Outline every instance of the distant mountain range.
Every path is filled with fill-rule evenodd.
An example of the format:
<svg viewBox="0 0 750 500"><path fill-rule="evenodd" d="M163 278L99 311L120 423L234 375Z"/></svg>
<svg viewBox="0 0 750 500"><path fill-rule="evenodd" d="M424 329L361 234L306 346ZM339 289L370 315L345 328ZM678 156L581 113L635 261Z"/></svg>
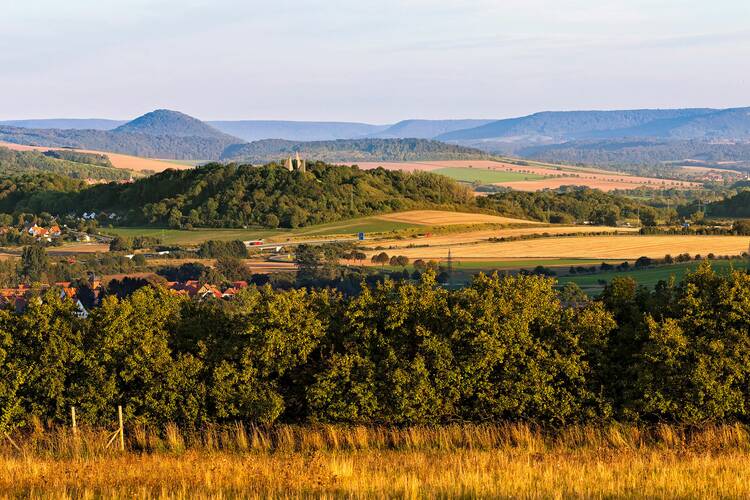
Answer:
<svg viewBox="0 0 750 500"><path fill-rule="evenodd" d="M348 156L361 159L380 155L371 150L403 152L413 147L406 143L391 147L373 140L422 139L471 148L458 154L477 155L476 149L493 154L506 154L557 161L579 160L588 163L604 157L609 164L655 162L681 160L680 155L723 157L722 148L730 148L732 161L750 161L746 155L747 147L737 147L750 142L750 108L711 109L707 108L641 110L542 112L522 117L498 120L405 120L388 126L351 122L260 121L256 120L204 122L175 111L157 110L129 122L95 119L20 120L0 122L0 140L46 146L64 146L94 149L161 158L214 160L221 158L259 158L300 147L326 154L346 148ZM455 154L448 148L431 143L430 147L420 150L416 159L438 159L429 155ZM358 140L344 145L329 143L338 140ZM396 161L386 153L378 161ZM291 142L274 142L252 143L271 139ZM628 145L634 141L639 145L635 148ZM329 144L309 144L322 141Z"/></svg>

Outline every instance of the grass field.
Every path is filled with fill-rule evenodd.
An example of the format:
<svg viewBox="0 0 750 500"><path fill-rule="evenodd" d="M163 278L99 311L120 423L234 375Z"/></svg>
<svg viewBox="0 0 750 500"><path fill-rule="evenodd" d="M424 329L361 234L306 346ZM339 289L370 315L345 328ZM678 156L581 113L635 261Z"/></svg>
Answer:
<svg viewBox="0 0 750 500"><path fill-rule="evenodd" d="M747 498L750 494L750 437L745 426L733 425L686 430L661 424L650 428L616 424L561 428L550 434L521 424L490 424L403 428L335 427L301 427L279 426L268 430L243 428L240 424L222 429L211 428L193 438L171 425L160 437L142 429L127 429L126 451L105 450L106 432L81 430L75 439L68 431L38 429L24 439L16 437L21 453L5 442L0 447L0 498L434 498Z"/></svg>
<svg viewBox="0 0 750 500"><path fill-rule="evenodd" d="M165 229L146 227L122 227L120 228L110 228L102 229L102 233L110 235L118 235L133 238L137 236L147 236L159 238L164 245L197 245L208 240L220 240L224 241L237 240L249 240L266 238L270 236L281 234L283 232L276 230L254 229L199 229L191 230Z"/></svg>
<svg viewBox="0 0 750 500"><path fill-rule="evenodd" d="M668 282L673 276L678 283L688 272L695 270L700 262L689 262L665 266L621 272L606 272L589 275L571 276L565 276L558 279L560 286L570 282L574 282L587 292L597 292L603 288L602 282L608 282L617 277L629 277L635 279L641 286L652 287L662 280ZM747 260L732 260L734 261L723 260L711 261L712 266L718 273L726 273L731 269L744 270L748 269L749 264Z"/></svg>
<svg viewBox="0 0 750 500"><path fill-rule="evenodd" d="M446 176L458 181L472 183L477 182L485 184L491 184L505 182L511 182L535 180L539 180L545 177L541 175L529 174L514 172L505 172L475 168L451 167L441 168L431 171L434 173Z"/></svg>
<svg viewBox="0 0 750 500"><path fill-rule="evenodd" d="M361 232L388 232L417 227L417 225L402 222L382 220L375 217L367 217L347 221L343 221L290 230L280 229L275 230L258 228L244 229L217 229L209 228L189 230L150 228L152 227L128 227L102 229L103 234L120 235L131 238L138 236L150 236L160 238L164 245L197 245L208 240L220 240L224 241L235 240L246 240L264 239L281 242L293 238L301 238L308 237L315 238L328 235L334 236L351 235Z"/></svg>
<svg viewBox="0 0 750 500"><path fill-rule="evenodd" d="M387 233L409 229L424 228L428 231L431 226L449 226L487 224L539 224L535 222L483 214L455 212L436 210L415 210L409 211L347 220L294 229L265 229L261 228L239 229L217 229L209 228L190 230L163 229L150 227L120 228L102 229L103 234L120 235L132 238L139 235L157 237L166 245L195 245L207 240L238 240L267 239L271 241L283 241L293 238L317 238L325 236L355 235L360 232L371 233Z"/></svg>

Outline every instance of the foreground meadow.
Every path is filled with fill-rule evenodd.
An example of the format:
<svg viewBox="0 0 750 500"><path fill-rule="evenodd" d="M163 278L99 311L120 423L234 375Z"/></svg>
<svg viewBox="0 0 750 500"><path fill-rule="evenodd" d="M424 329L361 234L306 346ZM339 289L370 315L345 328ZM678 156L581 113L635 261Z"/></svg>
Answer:
<svg viewBox="0 0 750 500"><path fill-rule="evenodd" d="M21 451L5 443L0 454L0 498L85 498L100 497L139 498L159 497L182 498L295 497L510 497L533 498L566 497L698 497L713 498L750 496L750 439L746 428L739 426L714 427L693 431L664 426L647 429L621 426L569 428L553 435L521 425L453 426L430 428L300 427L280 426L270 430L246 430L240 425L221 429L209 429L197 435L184 435L171 426L157 436L138 429L128 438L125 452L104 448L105 433L81 432L75 437L65 430L47 431L38 429L17 443Z"/></svg>

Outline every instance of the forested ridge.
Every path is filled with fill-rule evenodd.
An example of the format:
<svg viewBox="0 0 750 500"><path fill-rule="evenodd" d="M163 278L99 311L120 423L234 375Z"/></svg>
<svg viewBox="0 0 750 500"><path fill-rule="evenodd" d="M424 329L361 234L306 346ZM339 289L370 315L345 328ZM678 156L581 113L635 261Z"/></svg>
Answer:
<svg viewBox="0 0 750 500"><path fill-rule="evenodd" d="M612 194L589 188L570 188L559 191L547 191L531 192L513 191L493 194L477 198L477 206L513 217L556 223L579 223L588 222L601 225L616 225L620 220L641 217L650 225L655 222L656 210L644 203L628 197Z"/></svg>
<svg viewBox="0 0 750 500"><path fill-rule="evenodd" d="M327 422L404 425L417 424L517 421L556 425L609 420L692 424L750 422L750 276L743 271L717 276L706 262L679 284L662 283L653 290L638 287L631 278L615 278L596 301L570 286L557 293L552 280L536 276L500 277L479 276L465 289L447 290L435 285L434 274L426 273L420 284L387 281L349 298L328 290L249 288L230 301L194 302L161 289L143 288L124 300L109 297L85 319L76 317L74 305L53 291L31 302L23 315L0 309L0 432L33 417L65 423L74 404L81 421L106 426L116 405L123 405L128 424L197 426L212 422Z"/></svg>
<svg viewBox="0 0 750 500"><path fill-rule="evenodd" d="M227 148L222 155L221 160L240 161L255 163L266 163L298 153L304 157L327 162L371 162L376 161L393 162L408 161L477 159L490 158L488 154L480 150L431 140L413 138L391 139L368 138L360 139L303 142L274 139L262 140L244 144L236 144Z"/></svg>
<svg viewBox="0 0 750 500"><path fill-rule="evenodd" d="M318 162L308 166L307 172L290 171L274 164L264 166L211 164L200 168L179 171L170 170L127 184L111 184L86 187L59 180L59 191L52 191L26 182L16 183L10 179L0 186L0 212L11 213L44 211L57 214L108 211L122 216L121 223L168 225L172 227L240 227L254 225L291 228L429 205L466 206L474 201L469 191L447 177L421 172L407 173L382 169L366 170L345 166L335 166Z"/></svg>
<svg viewBox="0 0 750 500"><path fill-rule="evenodd" d="M39 172L46 172L65 176L76 179L117 180L125 180L131 178L131 171L114 168L106 156L68 151L49 151L45 152L29 151L16 151L0 146L0 175L7 176Z"/></svg>

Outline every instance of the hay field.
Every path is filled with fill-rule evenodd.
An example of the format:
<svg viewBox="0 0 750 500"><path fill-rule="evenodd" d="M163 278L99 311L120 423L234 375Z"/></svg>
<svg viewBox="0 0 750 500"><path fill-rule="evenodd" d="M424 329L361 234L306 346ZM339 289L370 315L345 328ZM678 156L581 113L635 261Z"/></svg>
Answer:
<svg viewBox="0 0 750 500"><path fill-rule="evenodd" d="M451 246L450 250L454 259L480 260L496 260L510 258L549 258L636 259L642 256L661 258L667 254L676 255L684 253L705 255L712 253L719 255L738 255L747 251L750 244L750 238L734 236L623 236L591 236L548 238L494 243L482 243ZM447 258L448 246L404 249L399 250L399 254L414 259L443 259Z"/></svg>
<svg viewBox="0 0 750 500"><path fill-rule="evenodd" d="M437 235L428 237L382 240L377 241L378 246L390 248L404 248L415 245L435 247L444 247L446 252L449 246L464 245L473 243L486 242L491 238L512 237L541 234L557 235L574 233L578 234L608 232L632 233L638 232L638 228L622 228L602 226L540 226L536 227L485 229L460 233Z"/></svg>
<svg viewBox="0 0 750 500"><path fill-rule="evenodd" d="M376 218L383 220L430 226L445 225L470 224L532 224L537 226L540 222L476 213L453 212L437 210L413 210L411 211L401 212L377 216Z"/></svg>
<svg viewBox="0 0 750 500"><path fill-rule="evenodd" d="M13 150L20 151L38 151L63 150L106 155L114 167L139 172L147 171L160 172L169 169L183 169L194 168L189 165L173 163L163 160L159 160L137 157L123 154L91 150L51 147L28 146L10 143L0 142L0 146L6 147Z"/></svg>
<svg viewBox="0 0 750 500"><path fill-rule="evenodd" d="M0 498L450 498L746 498L750 496L750 436L742 424L688 430L661 424L652 428L616 424L558 429L555 437L521 424L459 425L395 429L327 426L318 428L285 426L246 429L240 424L222 429L210 429L193 438L172 424L161 436L147 429L127 429L125 452L104 449L107 432L83 429L74 439L67 430L49 431L40 428L25 438L15 437L23 451L19 452L0 442Z"/></svg>

